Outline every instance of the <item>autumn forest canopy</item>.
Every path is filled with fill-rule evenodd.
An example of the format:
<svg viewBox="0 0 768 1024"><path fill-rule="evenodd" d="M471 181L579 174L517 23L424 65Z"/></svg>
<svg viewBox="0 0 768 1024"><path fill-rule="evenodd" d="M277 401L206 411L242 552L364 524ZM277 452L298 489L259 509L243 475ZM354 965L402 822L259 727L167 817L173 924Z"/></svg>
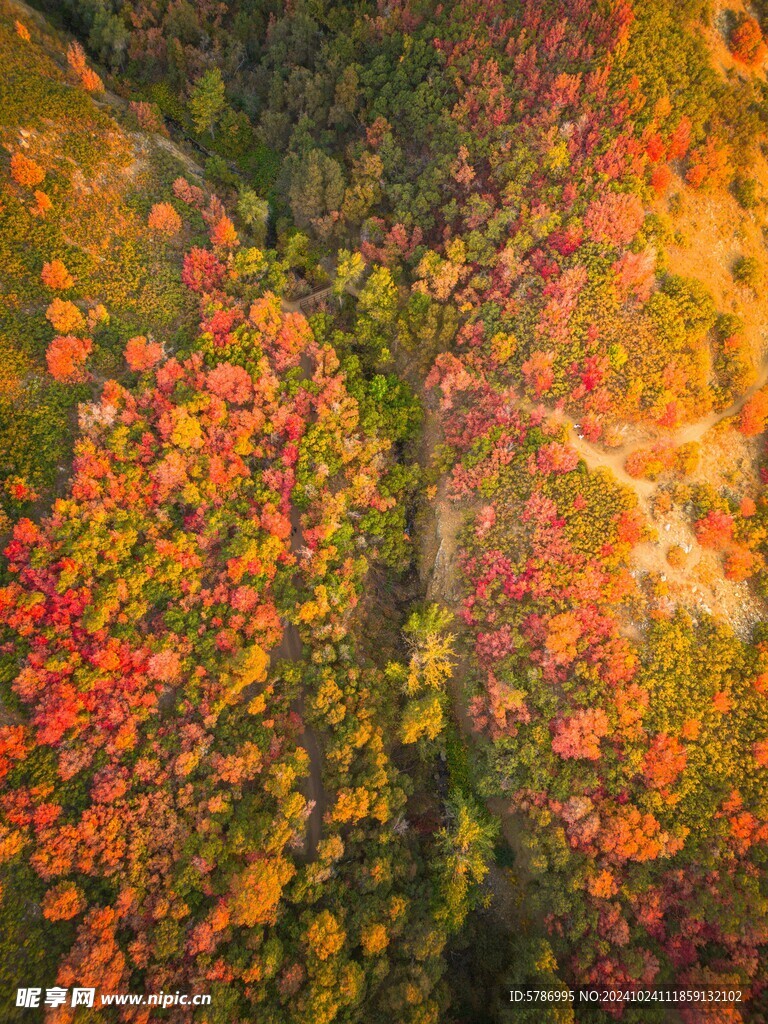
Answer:
<svg viewBox="0 0 768 1024"><path fill-rule="evenodd" d="M0 1021L206 1024L731 1024L768 1022L768 3L706 0L223 0L0 0ZM102 993L210 994L206 1005L102 1005ZM581 1003L566 994L590 989L624 996ZM73 988L95 989L93 1007L71 1005ZM665 1003L658 993L698 991L705 998ZM549 993L535 1004L510 1000L511 990ZM43 1005L51 988L67 991L57 1005ZM16 994L39 987L39 1005Z"/></svg>

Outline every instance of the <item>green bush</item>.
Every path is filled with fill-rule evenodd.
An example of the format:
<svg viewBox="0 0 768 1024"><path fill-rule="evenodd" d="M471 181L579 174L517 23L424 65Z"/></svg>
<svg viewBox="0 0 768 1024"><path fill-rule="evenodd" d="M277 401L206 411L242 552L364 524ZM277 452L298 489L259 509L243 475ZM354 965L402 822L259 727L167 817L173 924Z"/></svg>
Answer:
<svg viewBox="0 0 768 1024"><path fill-rule="evenodd" d="M735 261L732 271L733 276L736 281L745 285L756 291L760 283L761 277L761 268L760 263L757 258L753 257L742 256Z"/></svg>
<svg viewBox="0 0 768 1024"><path fill-rule="evenodd" d="M733 192L739 204L743 209L748 210L756 208L759 204L759 197L758 182L752 178L736 178L733 185Z"/></svg>

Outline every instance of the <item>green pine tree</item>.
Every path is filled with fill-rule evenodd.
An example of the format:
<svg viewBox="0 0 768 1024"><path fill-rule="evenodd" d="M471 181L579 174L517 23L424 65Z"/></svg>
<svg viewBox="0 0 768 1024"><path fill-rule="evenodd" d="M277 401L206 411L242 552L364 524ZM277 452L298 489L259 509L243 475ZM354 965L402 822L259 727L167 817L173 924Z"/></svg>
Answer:
<svg viewBox="0 0 768 1024"><path fill-rule="evenodd" d="M196 131L201 134L208 129L213 137L215 126L226 106L225 88L221 73L218 68L213 68L202 75L195 84L190 95L189 106Z"/></svg>

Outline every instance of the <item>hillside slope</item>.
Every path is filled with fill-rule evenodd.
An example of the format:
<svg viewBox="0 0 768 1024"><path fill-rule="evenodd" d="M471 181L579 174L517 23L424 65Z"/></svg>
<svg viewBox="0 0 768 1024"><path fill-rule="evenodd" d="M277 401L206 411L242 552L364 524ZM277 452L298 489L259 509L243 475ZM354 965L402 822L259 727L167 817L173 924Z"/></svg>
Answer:
<svg viewBox="0 0 768 1024"><path fill-rule="evenodd" d="M170 185L186 167L153 141L116 122L109 108L99 104L100 89L89 95L65 60L66 43L15 4L4 3L0 15L0 43L4 57L0 71L0 143L4 157L0 166L3 195L0 223L1 306L0 343L3 379L0 383L0 468L3 515L13 520L39 498L47 500L70 461L75 405L92 392L88 381L55 381L48 372L44 355L57 330L46 313L54 300L75 304L80 314L62 315L60 335L80 331L92 341L91 375L102 378L120 369L123 339L133 333L161 334L172 348L188 339L195 320L195 306L180 282L183 248L202 236L202 219L171 237L148 227L148 216L154 203L174 200ZM63 263L65 277L42 279L44 265ZM28 22L33 38L27 39L14 28L19 16Z"/></svg>

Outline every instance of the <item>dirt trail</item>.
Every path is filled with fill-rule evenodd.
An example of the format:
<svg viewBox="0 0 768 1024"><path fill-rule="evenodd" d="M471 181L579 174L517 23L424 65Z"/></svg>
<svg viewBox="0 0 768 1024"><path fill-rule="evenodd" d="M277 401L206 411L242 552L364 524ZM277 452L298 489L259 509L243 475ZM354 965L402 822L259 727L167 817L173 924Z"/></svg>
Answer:
<svg viewBox="0 0 768 1024"><path fill-rule="evenodd" d="M418 572L427 600L439 602L458 614L462 597L461 579L457 567L459 535L473 504L466 499L458 503L449 499L447 479L444 475L438 484L436 497L424 506L425 517L419 527ZM523 914L521 906L522 889L528 877L522 841L525 826L504 797L490 797L484 802L491 815L499 820L503 836L517 858L513 873L491 862L486 883L492 895L491 912L504 927L513 927ZM448 683L453 718L465 743L471 749L479 741L469 709L466 682L471 672L470 657L460 653ZM439 415L427 401L422 435L420 463L425 468L431 466L435 451L443 436Z"/></svg>
<svg viewBox="0 0 768 1024"><path fill-rule="evenodd" d="M291 707L301 719L304 728L298 743L306 750L310 763L310 773L303 781L300 788L311 809L308 817L304 846L301 856L308 862L316 861L318 844L322 835L322 823L328 801L322 780L323 756L316 732L306 723L305 708L306 692L303 688ZM301 661L303 656L302 644L296 625L283 621L284 631L281 642L271 653L272 664L279 660ZM298 510L293 508L291 512L291 550L295 555L304 545Z"/></svg>
<svg viewBox="0 0 768 1024"><path fill-rule="evenodd" d="M725 419L732 417L738 414L746 403L763 387L768 383L768 358L765 358L761 366L757 380L737 401L720 413L714 413L694 423L680 428L675 435L676 443L681 444L699 441L707 431Z"/></svg>
<svg viewBox="0 0 768 1024"><path fill-rule="evenodd" d="M310 763L310 773L303 781L300 788L311 808L307 821L307 826L302 856L309 862L315 861L317 854L317 847L322 834L322 823L327 803L327 799L322 780L322 768L323 760L320 745L315 731L307 724L305 714L305 693L303 689L291 707L301 718L303 725L303 731L297 743L307 751ZM302 644L296 626L290 623L284 623L284 633L281 642L272 654L272 661L281 660L302 661Z"/></svg>
<svg viewBox="0 0 768 1024"><path fill-rule="evenodd" d="M588 441L579 434L579 426L569 414L551 409L552 414L570 426L569 443L580 455L591 470L602 468L609 469L620 482L633 489L642 501L653 493L656 488L655 482L631 476L625 469L625 462L631 454L659 441L668 442L676 447L701 441L706 433L723 421L738 414L749 399L768 382L768 356L761 365L757 381L730 406L721 412L714 412L701 419L655 437L651 436L614 449L605 449Z"/></svg>
<svg viewBox="0 0 768 1024"><path fill-rule="evenodd" d="M648 442L639 443L612 450L604 450L594 445L578 434L577 426L571 418L563 415L563 420L570 425L571 429L568 442L577 452L591 470L602 468L609 469L619 482L633 489L641 500L648 497L654 491L656 486L653 481L633 477L626 471L624 463L629 454L637 449L645 446Z"/></svg>

